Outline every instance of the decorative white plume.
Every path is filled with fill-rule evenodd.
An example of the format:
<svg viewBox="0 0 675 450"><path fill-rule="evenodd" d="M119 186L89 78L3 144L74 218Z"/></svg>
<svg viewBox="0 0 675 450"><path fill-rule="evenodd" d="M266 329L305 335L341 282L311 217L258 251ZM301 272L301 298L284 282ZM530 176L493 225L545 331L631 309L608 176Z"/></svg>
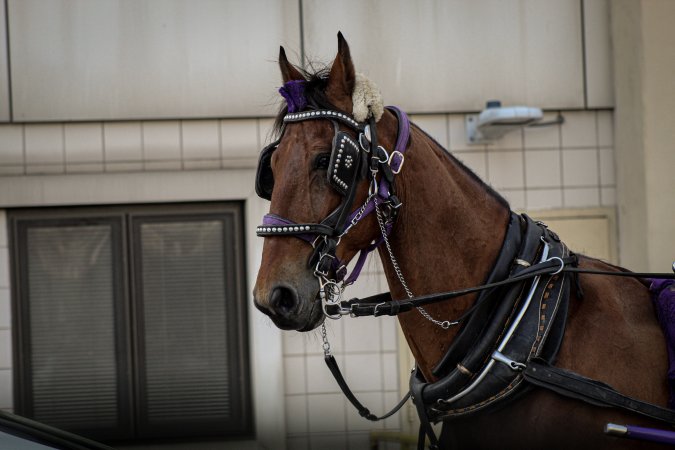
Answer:
<svg viewBox="0 0 675 450"><path fill-rule="evenodd" d="M376 84L361 73L356 73L354 90L352 95L353 111L354 118L359 122L363 122L367 120L370 111L372 113L376 122L380 120L384 110L384 106L381 93Z"/></svg>

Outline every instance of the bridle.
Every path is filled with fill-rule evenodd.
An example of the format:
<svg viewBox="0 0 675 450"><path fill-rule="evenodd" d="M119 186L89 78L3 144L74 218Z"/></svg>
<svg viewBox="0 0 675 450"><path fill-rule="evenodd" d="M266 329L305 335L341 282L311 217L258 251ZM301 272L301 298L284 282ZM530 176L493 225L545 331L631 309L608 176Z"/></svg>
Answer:
<svg viewBox="0 0 675 450"><path fill-rule="evenodd" d="M367 122L358 122L348 114L334 110L313 108L284 115L280 138L261 150L256 176L256 192L263 199L271 200L274 183L271 162L273 152L278 148L287 125L310 120L329 120L335 129L327 172L328 183L342 197L339 206L319 223L297 223L291 219L272 214L265 215L262 224L256 228L256 234L261 237L282 236L294 236L307 242L314 248L307 262L319 283L319 293L324 314L330 318L337 319L350 311L334 307L340 305L343 289L356 281L370 252L377 248L392 230L398 210L402 204L396 194L394 179L401 169L410 134L410 122L404 112L394 106L386 108L398 118L398 133L394 148L390 153L378 143L377 124L372 115ZM351 275L347 276L347 267L335 254L342 238L362 220L374 211L384 217L383 235L361 250ZM353 209L357 190L363 180L369 183L368 197L360 207ZM349 132L341 130L341 124L356 134L355 140Z"/></svg>

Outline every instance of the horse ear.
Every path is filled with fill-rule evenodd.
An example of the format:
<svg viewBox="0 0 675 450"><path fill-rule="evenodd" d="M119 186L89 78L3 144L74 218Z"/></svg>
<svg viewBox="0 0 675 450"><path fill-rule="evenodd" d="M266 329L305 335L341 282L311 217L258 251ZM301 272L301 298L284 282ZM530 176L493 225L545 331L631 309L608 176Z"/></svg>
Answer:
<svg viewBox="0 0 675 450"><path fill-rule="evenodd" d="M326 89L326 93L329 99L333 101L335 105L346 111L351 111L352 105L352 95L355 83L355 69L351 57L349 47L341 32L338 32L338 52L331 69Z"/></svg>
<svg viewBox="0 0 675 450"><path fill-rule="evenodd" d="M305 80L304 76L301 73L297 68L288 61L284 48L280 46L279 60L279 64L282 76L283 83L293 80Z"/></svg>

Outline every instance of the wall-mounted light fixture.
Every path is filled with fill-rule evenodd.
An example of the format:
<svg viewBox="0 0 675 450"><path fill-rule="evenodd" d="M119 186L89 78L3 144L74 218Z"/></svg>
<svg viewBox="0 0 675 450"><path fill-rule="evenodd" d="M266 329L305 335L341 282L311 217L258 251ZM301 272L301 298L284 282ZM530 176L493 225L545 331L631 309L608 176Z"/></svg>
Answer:
<svg viewBox="0 0 675 450"><path fill-rule="evenodd" d="M535 107L519 106L503 107L500 101L496 100L491 100L486 103L486 108L479 114L467 115L465 118L465 126L467 139L469 144L483 144L490 143L500 138L508 132L528 126L542 126L563 123L563 118L560 114L555 121L547 122L539 122L543 117L542 109Z"/></svg>

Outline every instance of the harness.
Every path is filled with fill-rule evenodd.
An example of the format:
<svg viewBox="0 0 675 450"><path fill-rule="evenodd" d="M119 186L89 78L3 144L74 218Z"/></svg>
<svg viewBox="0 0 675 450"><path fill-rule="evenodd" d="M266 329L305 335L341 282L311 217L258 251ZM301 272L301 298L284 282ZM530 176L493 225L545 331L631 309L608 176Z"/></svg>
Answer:
<svg viewBox="0 0 675 450"><path fill-rule="evenodd" d="M544 223L534 221L526 215L511 214L505 238L494 266L484 285L448 292L414 297L407 286L388 241L401 202L395 194L394 176L400 172L409 136L410 124L405 114L396 107L387 107L398 118L398 133L394 150L390 153L378 144L375 119L363 124L338 111L315 109L288 114L283 118L282 138L287 124L310 120L330 120L335 130L327 175L329 183L342 197L341 204L320 223L297 223L289 219L267 213L257 231L258 236L296 236L314 247L308 262L319 282L322 307L326 317L395 315L416 308L427 318L443 328L461 324L461 329L432 373L439 381L428 382L417 367L410 376L410 392L387 414L378 418L359 402L349 388L332 356L324 327L322 331L326 363L345 395L363 417L374 421L390 417L412 396L421 423L418 444L421 449L427 436L433 448L438 448L438 441L431 426L432 422L468 416L505 403L537 386L596 405L615 407L675 425L675 411L626 397L605 384L553 366L564 335L570 291L575 280L579 296L583 295L575 275L581 272L620 276L675 278L672 274L649 274L588 271L577 267L577 258ZM362 299L341 300L343 289L356 280L369 253L382 244L386 244L391 262L409 298L393 301L389 292ZM340 239L372 211L376 213L382 235L361 251L353 272L347 277L346 266L334 255ZM458 320L442 321L431 318L422 306L475 292L480 293L473 305ZM270 162L281 138L262 150L257 171L256 191L261 198L271 199L274 183ZM369 182L368 197L361 207L353 209L357 186L364 180ZM340 129L340 125L346 126L355 136Z"/></svg>

